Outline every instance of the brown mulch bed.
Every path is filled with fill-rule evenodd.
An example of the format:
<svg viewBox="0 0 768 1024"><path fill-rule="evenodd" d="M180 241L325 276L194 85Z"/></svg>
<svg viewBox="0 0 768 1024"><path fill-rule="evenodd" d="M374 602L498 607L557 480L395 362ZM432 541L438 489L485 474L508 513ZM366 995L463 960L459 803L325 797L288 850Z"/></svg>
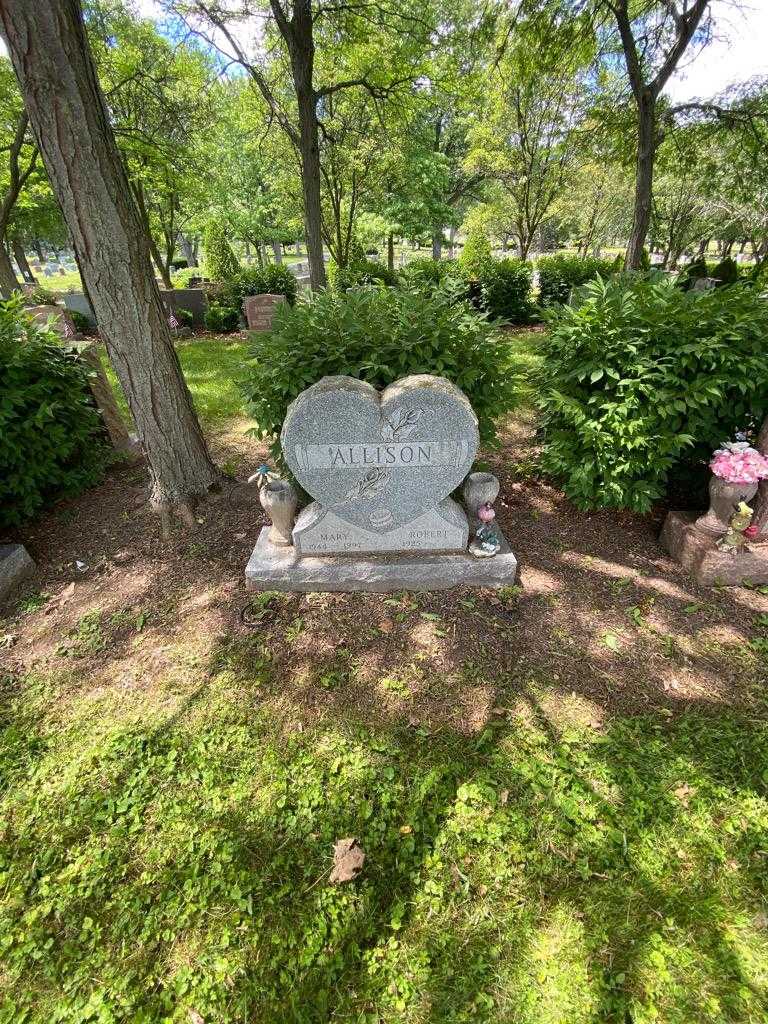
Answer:
<svg viewBox="0 0 768 1024"><path fill-rule="evenodd" d="M80 687L142 687L150 693L171 663L213 667L221 651L243 650L245 659L266 651L284 683L285 712L305 717L342 709L428 729L446 726L472 733L534 689L547 712L557 716L566 708L598 729L610 715L651 711L672 715L688 707L758 706L768 670L751 646L758 616L768 614L768 596L746 588L699 588L664 552L658 542L661 518L576 510L560 491L530 475L535 444L528 421L511 420L500 448L485 460L502 481L499 521L520 563L519 585L503 592L465 590L407 595L278 595L263 607L245 590L243 570L265 517L252 490L242 480L232 481L197 509L198 530L179 530L171 544L161 542L159 524L149 508L143 466L116 469L98 489L63 503L19 533L40 569L28 592L0 618L0 659L12 674L72 668L71 652L89 616L100 616L99 643L78 652L74 677ZM266 454L235 429L211 439L216 461L256 467ZM382 705L380 683L385 678L392 700Z"/></svg>

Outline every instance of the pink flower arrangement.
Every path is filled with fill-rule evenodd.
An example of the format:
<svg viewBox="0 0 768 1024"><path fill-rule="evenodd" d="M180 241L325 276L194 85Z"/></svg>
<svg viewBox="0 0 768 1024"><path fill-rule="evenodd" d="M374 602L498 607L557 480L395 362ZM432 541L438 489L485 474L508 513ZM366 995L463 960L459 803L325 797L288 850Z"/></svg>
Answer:
<svg viewBox="0 0 768 1024"><path fill-rule="evenodd" d="M761 480L768 478L768 459L746 442L725 443L722 448L715 452L709 465L714 475L732 484L746 484L757 483Z"/></svg>

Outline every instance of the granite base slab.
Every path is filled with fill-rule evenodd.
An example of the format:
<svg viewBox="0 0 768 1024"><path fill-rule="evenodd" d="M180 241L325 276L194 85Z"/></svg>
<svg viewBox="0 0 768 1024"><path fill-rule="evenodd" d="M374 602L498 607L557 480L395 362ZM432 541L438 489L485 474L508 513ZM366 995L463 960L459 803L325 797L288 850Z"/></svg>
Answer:
<svg viewBox="0 0 768 1024"><path fill-rule="evenodd" d="M705 586L717 584L729 586L740 586L746 581L762 586L768 584L768 544L753 545L747 550L737 553L725 552L717 546L717 537L697 528L694 524L700 513L674 512L667 514L660 539L664 547L675 560L691 573L698 583Z"/></svg>
<svg viewBox="0 0 768 1024"><path fill-rule="evenodd" d="M0 549L0 601L12 594L19 584L34 574L36 567L35 563L22 544L1 544Z"/></svg>
<svg viewBox="0 0 768 1024"><path fill-rule="evenodd" d="M501 552L491 558L477 558L467 553L428 553L337 556L299 556L293 547L273 545L268 538L269 527L263 527L245 571L247 588L254 591L337 592L364 592L385 593L406 590L422 591L446 589L461 585L479 588L500 588L513 585L517 574L517 561L503 536Z"/></svg>

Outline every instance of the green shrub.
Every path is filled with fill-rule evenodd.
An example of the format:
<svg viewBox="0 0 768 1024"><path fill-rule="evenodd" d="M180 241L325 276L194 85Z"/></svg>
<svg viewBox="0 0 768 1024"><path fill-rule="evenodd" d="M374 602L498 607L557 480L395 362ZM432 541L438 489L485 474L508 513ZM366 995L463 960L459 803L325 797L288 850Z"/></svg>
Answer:
<svg viewBox="0 0 768 1024"><path fill-rule="evenodd" d="M709 276L715 278L720 282L720 286L726 286L738 282L740 275L740 270L738 264L730 257L726 257L713 267Z"/></svg>
<svg viewBox="0 0 768 1024"><path fill-rule="evenodd" d="M534 308L530 297L532 273L531 263L513 258L492 261L484 270L480 280L483 303L491 317L521 324L530 322L533 316Z"/></svg>
<svg viewBox="0 0 768 1024"><path fill-rule="evenodd" d="M490 324L447 290L430 295L419 291L371 288L344 293L329 290L314 294L308 301L277 308L271 333L260 337L249 366L245 387L249 410L257 422L259 436L271 438L274 459L280 460L278 437L288 406L301 391L328 375L347 375L367 381L379 389L408 374L429 373L447 377L465 392L478 416L482 441L493 444L495 437L494 420L513 405L514 385L505 348L496 344Z"/></svg>
<svg viewBox="0 0 768 1024"><path fill-rule="evenodd" d="M76 494L102 479L109 453L101 419L92 399L88 383L89 370L73 350L62 346L56 334L34 324L24 311L18 298L0 303L0 527L18 525L44 507L48 500Z"/></svg>
<svg viewBox="0 0 768 1024"><path fill-rule="evenodd" d="M698 279L708 277L709 273L708 267L704 256L697 256L681 272L677 279L677 284L685 291L691 290Z"/></svg>
<svg viewBox="0 0 768 1024"><path fill-rule="evenodd" d="M364 249L357 241L353 241L349 248L347 265L343 268L339 267L334 259L329 259L327 267L327 274L329 286L334 289L342 292L355 287L380 284L387 286L393 286L398 283L398 275L382 263L368 259Z"/></svg>
<svg viewBox="0 0 768 1024"><path fill-rule="evenodd" d="M58 301L58 296L56 292L37 284L24 295L23 300L26 305L55 305Z"/></svg>
<svg viewBox="0 0 768 1024"><path fill-rule="evenodd" d="M552 328L544 347L544 365L539 396L545 441L542 466L562 483L568 496L582 508L619 507L644 512L663 494L670 474L702 467L715 447L761 419L768 410L768 305L753 288L739 286L699 293L684 293L661 274L650 278L622 277L585 284L580 307L557 306L547 314Z"/></svg>
<svg viewBox="0 0 768 1024"><path fill-rule="evenodd" d="M239 272L240 265L228 241L224 227L216 221L212 221L207 225L203 238L203 247L205 258L205 267L207 275L212 281L221 282L227 282Z"/></svg>
<svg viewBox="0 0 768 1024"><path fill-rule="evenodd" d="M241 268L226 284L220 291L218 297L220 304L242 311L244 299L248 296L263 294L284 294L292 305L295 301L298 288L296 278L286 265L271 263L262 268L258 267Z"/></svg>
<svg viewBox="0 0 768 1024"><path fill-rule="evenodd" d="M539 273L540 305L545 307L568 302L573 289L599 276L606 278L616 272L616 259L599 259L595 257L564 254L557 254L538 258L537 267Z"/></svg>
<svg viewBox="0 0 768 1024"><path fill-rule="evenodd" d="M240 321L240 309L211 301L204 315L204 323L206 328L213 333L230 333L238 329Z"/></svg>
<svg viewBox="0 0 768 1024"><path fill-rule="evenodd" d="M79 333L87 334L93 331L92 323L89 317L77 310L68 310L76 331Z"/></svg>
<svg viewBox="0 0 768 1024"><path fill-rule="evenodd" d="M493 257L490 240L484 232L478 229L473 229L468 235L466 242L458 258L458 266L461 274L468 280L480 280L487 272L489 266L493 261Z"/></svg>
<svg viewBox="0 0 768 1024"><path fill-rule="evenodd" d="M399 275L400 282L407 287L414 287L431 289L443 284L449 277L458 277L458 265L456 261L447 259L436 260L430 257L417 257L412 259L400 270Z"/></svg>

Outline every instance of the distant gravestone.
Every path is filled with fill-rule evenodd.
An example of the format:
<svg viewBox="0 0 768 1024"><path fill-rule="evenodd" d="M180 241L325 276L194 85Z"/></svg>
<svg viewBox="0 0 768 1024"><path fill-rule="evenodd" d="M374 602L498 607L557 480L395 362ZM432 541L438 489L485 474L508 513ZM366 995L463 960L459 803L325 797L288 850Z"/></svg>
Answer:
<svg viewBox="0 0 768 1024"><path fill-rule="evenodd" d="M48 327L62 338L73 338L77 332L72 318L68 310L58 305L36 305L25 310L39 326Z"/></svg>
<svg viewBox="0 0 768 1024"><path fill-rule="evenodd" d="M248 329L256 331L267 331L271 330L275 310L277 306L286 301L285 295L279 294L263 294L246 297L244 301L245 312Z"/></svg>
<svg viewBox="0 0 768 1024"><path fill-rule="evenodd" d="M449 497L470 470L478 449L478 426L472 407L462 392L445 379L420 374L399 380L380 394L370 384L348 377L328 377L303 392L288 410L281 437L284 456L299 484L317 500L302 511L294 530L294 544L298 554L431 550L456 551L466 548L469 528L464 510Z"/></svg>

